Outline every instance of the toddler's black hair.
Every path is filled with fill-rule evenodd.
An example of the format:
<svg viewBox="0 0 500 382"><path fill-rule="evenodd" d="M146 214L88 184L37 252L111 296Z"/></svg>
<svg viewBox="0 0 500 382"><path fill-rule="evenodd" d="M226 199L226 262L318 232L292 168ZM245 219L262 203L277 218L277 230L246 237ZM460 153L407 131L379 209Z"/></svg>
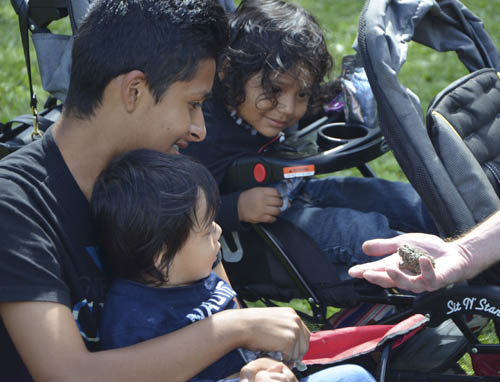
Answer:
<svg viewBox="0 0 500 382"><path fill-rule="evenodd" d="M126 153L114 159L100 175L94 187L91 199L91 213L97 232L106 263L110 266L115 276L154 285L161 285L168 281L168 267L178 250L182 248L193 229L203 227L214 219L219 203L218 187L209 170L191 158L183 155L167 154L151 150L142 149ZM206 216L195 216L201 193L206 197Z"/></svg>

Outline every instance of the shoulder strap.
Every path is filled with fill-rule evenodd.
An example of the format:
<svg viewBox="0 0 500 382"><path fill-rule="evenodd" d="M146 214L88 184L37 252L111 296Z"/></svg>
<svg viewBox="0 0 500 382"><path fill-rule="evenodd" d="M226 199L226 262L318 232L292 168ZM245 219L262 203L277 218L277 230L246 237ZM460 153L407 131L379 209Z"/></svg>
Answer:
<svg viewBox="0 0 500 382"><path fill-rule="evenodd" d="M0 134L5 133L9 132L13 125L18 124L24 124L28 126L32 126L33 120L32 116L29 114L25 114L16 117L5 123L0 123ZM38 116L39 124L39 129L44 132L55 122L40 115ZM0 135L0 141L2 140Z"/></svg>
<svg viewBox="0 0 500 382"><path fill-rule="evenodd" d="M37 108L37 98L33 88L30 59L29 47L28 28L34 30L36 27L34 23L29 23L29 0L16 0L16 10L18 14L21 38L23 46L26 66L28 75L30 94L30 106L32 111L33 127L32 139L35 139L42 134L39 128L39 118Z"/></svg>

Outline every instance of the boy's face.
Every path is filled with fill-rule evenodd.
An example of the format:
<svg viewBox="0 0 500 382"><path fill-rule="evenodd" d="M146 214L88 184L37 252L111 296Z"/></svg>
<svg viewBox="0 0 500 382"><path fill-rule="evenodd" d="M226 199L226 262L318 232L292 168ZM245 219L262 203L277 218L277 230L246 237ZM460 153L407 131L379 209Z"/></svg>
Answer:
<svg viewBox="0 0 500 382"><path fill-rule="evenodd" d="M140 125L130 143L129 150L139 148L146 148L164 152L178 153L178 149L186 148L190 142L202 141L206 135L205 124L201 108L201 104L211 91L215 72L215 59L206 59L201 61L193 79L187 82L183 81L174 82L166 91L160 101L156 103L151 93L147 90L138 120Z"/></svg>
<svg viewBox="0 0 500 382"><path fill-rule="evenodd" d="M304 82L289 74L278 72L270 76L273 83L277 88L278 92L276 97L277 105L273 106L272 100L265 98L263 89L261 85L261 73L256 74L249 79L245 85L245 101L237 107L238 114L248 123L255 128L258 132L267 137L273 137L286 128L295 125L306 113L310 95L308 89L303 87Z"/></svg>
<svg viewBox="0 0 500 382"><path fill-rule="evenodd" d="M217 258L220 247L219 241L222 231L219 225L213 221L214 220L207 222L200 222L200 225L195 224L182 248L177 252L170 265L168 272L168 286L177 286L193 283L208 276L212 270L212 267ZM200 196L198 200L196 215L200 221L205 215L207 206L204 194L200 191Z"/></svg>

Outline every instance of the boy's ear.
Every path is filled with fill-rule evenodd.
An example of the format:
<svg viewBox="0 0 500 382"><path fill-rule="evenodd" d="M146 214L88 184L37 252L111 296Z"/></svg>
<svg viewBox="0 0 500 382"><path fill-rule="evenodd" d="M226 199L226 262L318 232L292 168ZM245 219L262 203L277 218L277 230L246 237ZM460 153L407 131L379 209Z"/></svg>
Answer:
<svg viewBox="0 0 500 382"><path fill-rule="evenodd" d="M149 89L147 85L145 76L143 72L138 70L134 70L123 75L121 86L121 97L122 101L125 106L126 110L130 113L134 111L138 107L139 103Z"/></svg>

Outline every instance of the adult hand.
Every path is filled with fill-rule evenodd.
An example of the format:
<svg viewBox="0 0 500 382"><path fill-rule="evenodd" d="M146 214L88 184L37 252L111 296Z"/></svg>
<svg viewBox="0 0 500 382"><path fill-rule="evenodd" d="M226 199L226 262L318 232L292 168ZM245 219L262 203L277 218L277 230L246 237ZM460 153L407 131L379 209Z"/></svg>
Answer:
<svg viewBox="0 0 500 382"><path fill-rule="evenodd" d="M240 194L237 205L239 220L250 223L272 223L280 213L280 208L283 204L279 192L275 188L265 187L257 187L245 191Z"/></svg>
<svg viewBox="0 0 500 382"><path fill-rule="evenodd" d="M239 376L240 382L298 382L291 370L281 362L268 358L260 358L249 363L242 368Z"/></svg>
<svg viewBox="0 0 500 382"><path fill-rule="evenodd" d="M446 242L434 235L411 233L388 239L377 239L368 241L363 244L363 251L370 256L380 256L395 253L381 260L354 266L349 271L350 277L363 278L370 282L386 288L391 287L396 287L417 293L428 291L433 291L455 282L464 280L467 268L471 261L469 252L455 242ZM421 275L416 275L408 271L399 269L400 256L396 253L399 246L409 244L426 250L435 260L435 269L428 258L423 257L419 259L421 270Z"/></svg>
<svg viewBox="0 0 500 382"><path fill-rule="evenodd" d="M237 317L233 318L243 325L242 330L246 337L241 346L252 350L265 351L278 351L282 353L285 361L292 361L301 360L308 350L310 333L306 326L294 310L288 307L274 307L272 308L250 308L234 311Z"/></svg>

